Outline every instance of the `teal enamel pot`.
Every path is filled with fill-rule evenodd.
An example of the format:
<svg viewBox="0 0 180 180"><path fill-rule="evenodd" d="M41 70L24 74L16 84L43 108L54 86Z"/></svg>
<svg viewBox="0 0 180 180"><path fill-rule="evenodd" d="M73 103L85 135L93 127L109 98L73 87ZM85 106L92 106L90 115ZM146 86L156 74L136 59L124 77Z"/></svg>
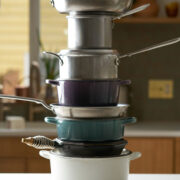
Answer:
<svg viewBox="0 0 180 180"><path fill-rule="evenodd" d="M80 119L70 119L66 118L50 117L45 117L45 122L56 125L58 134L58 138L59 138L64 141L74 141L89 142L87 141L93 142L114 141L122 139L124 135L124 129L125 125L130 123L134 123L136 122L136 118L132 117L124 118L115 118L95 119L88 119L84 120Z"/></svg>

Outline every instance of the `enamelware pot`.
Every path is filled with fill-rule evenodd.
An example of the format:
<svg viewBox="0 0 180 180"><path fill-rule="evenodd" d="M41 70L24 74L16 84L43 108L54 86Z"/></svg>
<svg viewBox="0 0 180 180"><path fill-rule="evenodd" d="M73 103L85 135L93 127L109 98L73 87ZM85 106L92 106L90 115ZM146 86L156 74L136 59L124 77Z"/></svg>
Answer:
<svg viewBox="0 0 180 180"><path fill-rule="evenodd" d="M120 91L120 86L129 84L132 82L129 80L123 80L125 81L115 79L113 80L48 80L47 78L46 83L50 84L55 85L57 86L58 94L59 104L65 106L115 106L118 104L118 100Z"/></svg>
<svg viewBox="0 0 180 180"><path fill-rule="evenodd" d="M75 119L65 118L49 117L45 117L45 122L49 123L54 124L56 125L58 134L58 138L62 140L63 141L67 141L92 142L114 141L122 139L124 135L124 129L125 125L130 123L134 123L136 122L136 118L132 117L128 118L113 118L93 119Z"/></svg>
<svg viewBox="0 0 180 180"><path fill-rule="evenodd" d="M121 155L116 157L102 158L86 158L66 157L62 156L59 154L55 152L51 151L40 151L40 156L50 160L51 172L51 174L52 180L61 180L59 179L66 180L128 180L130 161L138 158L142 155L140 154L142 153L136 152L131 153L130 151L126 151Z"/></svg>
<svg viewBox="0 0 180 180"><path fill-rule="evenodd" d="M120 155L127 144L128 142L124 139L122 139L118 141L100 142L78 142L66 141L62 141L57 138L56 137L55 141L57 144L56 149L56 153L60 153L62 156L75 157L92 157L90 158L99 157L111 157Z"/></svg>

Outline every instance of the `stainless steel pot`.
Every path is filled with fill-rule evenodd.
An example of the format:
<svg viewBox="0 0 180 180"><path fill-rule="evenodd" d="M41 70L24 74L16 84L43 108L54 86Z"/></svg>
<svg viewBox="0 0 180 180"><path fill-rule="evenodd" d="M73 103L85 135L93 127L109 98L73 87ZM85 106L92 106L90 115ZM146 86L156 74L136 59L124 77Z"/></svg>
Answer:
<svg viewBox="0 0 180 180"><path fill-rule="evenodd" d="M147 4L121 14L117 13L113 13L91 12L72 12L68 17L67 15L68 21L68 48L73 49L97 49L101 48L104 49L108 48L112 48L112 37L113 19L119 19L125 16L141 11L145 9L150 5L148 4Z"/></svg>
<svg viewBox="0 0 180 180"><path fill-rule="evenodd" d="M106 49L100 50L95 50L91 49L93 50L63 50L58 54L50 53L58 56L59 59L60 57L60 67L59 65L60 80L81 80L85 80L89 79L93 80L102 79L100 80L107 79L114 79L118 78L118 67L116 63L117 59L119 55L117 51L115 50L104 50Z"/></svg>
<svg viewBox="0 0 180 180"><path fill-rule="evenodd" d="M62 13L66 13L78 11L99 11L106 12L104 11L113 12L117 11L119 12L123 12L131 7L133 0L51 0L52 5L56 8L58 12Z"/></svg>
<svg viewBox="0 0 180 180"><path fill-rule="evenodd" d="M106 15L88 15L80 14L74 15L75 14L67 16L68 20L68 48L75 49L79 49L104 48L104 49L113 47L112 46L112 27L113 25L112 20L112 16Z"/></svg>

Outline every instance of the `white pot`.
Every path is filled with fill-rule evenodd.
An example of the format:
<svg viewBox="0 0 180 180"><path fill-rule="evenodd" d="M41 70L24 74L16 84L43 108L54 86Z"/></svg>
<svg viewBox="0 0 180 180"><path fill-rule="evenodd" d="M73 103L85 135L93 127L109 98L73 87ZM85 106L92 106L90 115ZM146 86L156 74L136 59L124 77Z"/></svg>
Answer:
<svg viewBox="0 0 180 180"><path fill-rule="evenodd" d="M58 155L56 155L49 151L40 151L40 156L50 160L52 179L53 180L128 180L130 161L139 158L142 154L138 152L134 152L128 155L116 157L102 158L83 158L69 157L65 157Z"/></svg>

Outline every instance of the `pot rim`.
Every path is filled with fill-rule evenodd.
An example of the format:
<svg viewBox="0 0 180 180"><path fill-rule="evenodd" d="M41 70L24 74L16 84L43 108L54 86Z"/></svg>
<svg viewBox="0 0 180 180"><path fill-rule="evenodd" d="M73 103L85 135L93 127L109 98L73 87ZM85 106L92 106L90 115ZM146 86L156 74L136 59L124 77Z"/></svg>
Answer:
<svg viewBox="0 0 180 180"><path fill-rule="evenodd" d="M90 157L81 157L65 156L60 154L56 154L56 153L52 151L54 150L49 151L49 153L51 156L60 157L65 159L69 159L69 158L73 159L77 159L81 160L79 159L88 160L92 160L90 159L95 160L100 160L98 159L102 160L105 159L109 158L107 159L122 158L127 158L129 157L130 159L130 156L133 152L129 150L125 149L123 149L123 150L125 154L123 154L123 151L120 155L112 156L100 157L96 156Z"/></svg>
<svg viewBox="0 0 180 180"><path fill-rule="evenodd" d="M96 121L101 122L102 120L102 122L104 121L109 122L107 121L127 121L129 118L131 122L129 123L134 123L136 122L136 118L134 117L121 117L105 118L88 118L84 119L76 118L69 118L61 117L55 116L57 117L45 117L45 122L47 122L47 119L52 118L50 119L54 119L55 122L56 120L56 124L58 124L64 121L83 122L94 122L92 121L98 122ZM122 122L122 126L123 125L125 124ZM127 124L129 124L128 122Z"/></svg>
<svg viewBox="0 0 180 180"><path fill-rule="evenodd" d="M64 82L62 81L67 82L72 82L77 81L75 82L79 81L79 83L96 82L99 82L110 83L127 81L127 84L130 84L131 82L131 80L127 80L115 79L87 79L81 80L83 79L65 79L67 80L63 79L56 79L51 81L56 81L61 82L59 81ZM46 78L47 84L49 80L50 80L52 79L47 79Z"/></svg>
<svg viewBox="0 0 180 180"><path fill-rule="evenodd" d="M93 106L95 107L91 106L87 107L89 106L85 107L85 106L80 107L82 106L67 106L56 103L51 104L49 105L55 108L59 107L64 108L66 108L71 109L69 108L76 109L85 109L83 110L90 109L94 110L97 109L95 110L100 109L110 109L108 108L113 109L117 109L121 107L127 108L131 105L127 104L117 104L117 106Z"/></svg>
<svg viewBox="0 0 180 180"><path fill-rule="evenodd" d="M117 50L113 49L69 49L71 50L67 49L63 49L65 50L62 50L58 53L57 54L62 57L67 56L65 57L69 57L73 56L76 57L76 56L80 57L81 56L116 56L116 58L119 54Z"/></svg>

